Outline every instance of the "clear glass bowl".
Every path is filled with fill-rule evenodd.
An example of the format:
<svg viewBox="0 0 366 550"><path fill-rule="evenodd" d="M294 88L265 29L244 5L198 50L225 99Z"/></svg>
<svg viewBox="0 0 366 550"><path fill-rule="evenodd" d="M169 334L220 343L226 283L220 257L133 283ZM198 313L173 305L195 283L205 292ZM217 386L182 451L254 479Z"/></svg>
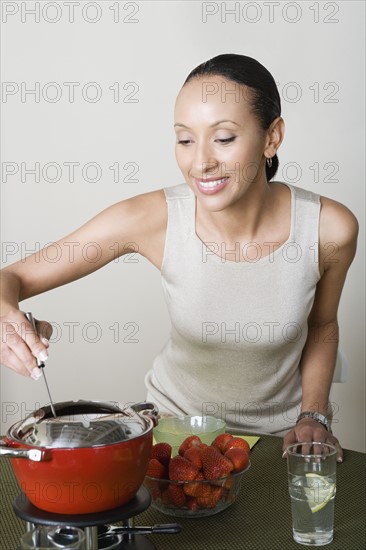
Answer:
<svg viewBox="0 0 366 550"><path fill-rule="evenodd" d="M250 469L250 462L245 470L227 476L216 480L205 480L185 482L181 482L154 478L149 476L145 476L144 485L150 492L152 499L152 506L165 514L173 516L197 518L217 514L231 505L235 502L239 494L243 480L243 476ZM192 496L193 493L198 496Z"/></svg>
<svg viewBox="0 0 366 550"><path fill-rule="evenodd" d="M159 420L158 424L154 429L154 438L156 443L163 442L169 443L172 447L172 456L178 454L179 447L186 437L193 435L199 436L202 442L209 445L219 435L225 432L226 425L223 420L210 416L190 416L179 416L165 417Z"/></svg>

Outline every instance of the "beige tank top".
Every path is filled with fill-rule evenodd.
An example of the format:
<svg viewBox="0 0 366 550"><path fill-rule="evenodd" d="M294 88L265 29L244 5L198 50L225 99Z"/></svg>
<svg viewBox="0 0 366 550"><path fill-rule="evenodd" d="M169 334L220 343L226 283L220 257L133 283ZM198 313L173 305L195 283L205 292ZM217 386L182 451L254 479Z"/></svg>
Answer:
<svg viewBox="0 0 366 550"><path fill-rule="evenodd" d="M289 239L274 251L274 243L269 242L261 247L255 243L249 243L241 249L237 247L226 260L221 257L227 253L218 243L203 243L195 231L196 197L186 183L164 189L168 208L168 221L162 269L162 283L171 321L171 333L168 341L155 360L145 379L149 399L158 405L161 412L173 414L209 414L224 419L229 429L243 432L283 434L293 426L300 411L301 393L300 358L307 336L307 319L313 303L316 285L320 277L317 253L318 243L320 200L319 195L290 185L291 195L291 226Z"/></svg>

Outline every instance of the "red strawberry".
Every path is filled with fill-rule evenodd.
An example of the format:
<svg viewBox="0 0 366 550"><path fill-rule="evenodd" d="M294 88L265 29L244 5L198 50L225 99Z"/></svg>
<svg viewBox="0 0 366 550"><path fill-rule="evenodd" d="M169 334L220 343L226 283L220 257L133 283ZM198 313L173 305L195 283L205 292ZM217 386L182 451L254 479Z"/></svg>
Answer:
<svg viewBox="0 0 366 550"><path fill-rule="evenodd" d="M205 480L203 473L199 472L195 480L191 483L184 484L183 491L184 489L185 494L194 497L204 497L210 495L211 491L210 484L207 482L202 484L202 480Z"/></svg>
<svg viewBox="0 0 366 550"><path fill-rule="evenodd" d="M236 448L241 448L245 450L249 453L250 453L250 447L247 441L244 439L238 437L234 437L229 441L228 441L224 449L224 453L231 448L235 447Z"/></svg>
<svg viewBox="0 0 366 550"><path fill-rule="evenodd" d="M203 472L206 479L216 479L227 476L233 469L233 465L230 460L225 457L213 446L210 446L203 450L202 454Z"/></svg>
<svg viewBox="0 0 366 550"><path fill-rule="evenodd" d="M223 489L228 493L231 491L235 484L235 478L231 477L228 477L223 483Z"/></svg>
<svg viewBox="0 0 366 550"><path fill-rule="evenodd" d="M186 438L182 443L179 448L178 453L179 451L179 455L183 457L185 452L188 448L202 444L201 440L198 436L194 435L191 435Z"/></svg>
<svg viewBox="0 0 366 550"><path fill-rule="evenodd" d="M187 497L186 502L187 508L192 511L197 511L198 507L197 499L193 497Z"/></svg>
<svg viewBox="0 0 366 550"><path fill-rule="evenodd" d="M172 448L170 444L163 442L155 444L152 448L151 455L151 458L155 458L155 459L159 460L160 463L166 466L168 466L171 456L171 454Z"/></svg>
<svg viewBox="0 0 366 550"><path fill-rule="evenodd" d="M183 490L184 492L187 496L196 497L198 492L198 488L199 484L193 481L194 482L184 484L183 486Z"/></svg>
<svg viewBox="0 0 366 550"><path fill-rule="evenodd" d="M224 453L224 449L226 445L233 437L232 435L227 433L223 433L223 434L218 435L211 444L211 445L216 447L223 453Z"/></svg>
<svg viewBox="0 0 366 550"><path fill-rule="evenodd" d="M155 458L151 458L150 460L149 458L148 466L146 474L150 477L161 479L164 479L165 475L165 469L163 465L156 459Z"/></svg>
<svg viewBox="0 0 366 550"><path fill-rule="evenodd" d="M198 473L198 468L191 462L185 458L179 455L174 457L170 460L169 467L169 477L171 480L182 481L190 481L194 480Z"/></svg>
<svg viewBox="0 0 366 550"><path fill-rule="evenodd" d="M202 467L202 454L203 450L200 446L197 446L193 447L189 447L184 454L184 458L185 458L194 464L198 469L199 471Z"/></svg>
<svg viewBox="0 0 366 550"><path fill-rule="evenodd" d="M172 504L179 508L185 506L186 502L186 497L184 492L182 486L174 484L170 484L169 487L169 492Z"/></svg>
<svg viewBox="0 0 366 550"><path fill-rule="evenodd" d="M232 462L233 466L233 472L238 472L244 470L248 466L249 460L249 455L247 451L241 448L237 447L233 447L226 451L224 456Z"/></svg>
<svg viewBox="0 0 366 550"><path fill-rule="evenodd" d="M211 491L209 495L202 497L198 497L197 499L197 503L200 507L205 508L215 508L219 501L222 495L222 487L218 486L211 486Z"/></svg>

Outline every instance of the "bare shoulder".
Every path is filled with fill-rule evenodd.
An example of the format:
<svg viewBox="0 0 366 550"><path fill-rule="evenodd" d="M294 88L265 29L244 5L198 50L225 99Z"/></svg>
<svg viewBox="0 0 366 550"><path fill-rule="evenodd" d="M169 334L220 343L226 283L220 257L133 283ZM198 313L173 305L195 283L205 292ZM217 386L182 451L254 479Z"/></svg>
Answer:
<svg viewBox="0 0 366 550"><path fill-rule="evenodd" d="M122 230L124 238L135 238L138 236L142 237L146 233L155 228L163 227L166 224L167 212L164 189L160 189L131 197L118 202L110 206L96 216L96 220L100 219L110 227L113 226L120 234Z"/></svg>
<svg viewBox="0 0 366 550"><path fill-rule="evenodd" d="M338 267L343 266L346 270L352 262L356 251L357 239L359 227L357 219L353 213L344 205L332 199L321 196L321 209L319 234L320 256L321 262L323 257L325 270L334 266L331 262L327 263L327 258L332 257L331 248L340 262L338 262Z"/></svg>
<svg viewBox="0 0 366 550"><path fill-rule="evenodd" d="M123 210L126 215L137 220L144 220L145 224L152 225L164 225L167 217L167 211L164 189L158 189L160 190L153 191L138 195L132 197L114 205L118 209Z"/></svg>
<svg viewBox="0 0 366 550"><path fill-rule="evenodd" d="M329 242L335 242L340 246L344 246L357 239L358 231L359 228L357 219L353 213L344 205L332 199L321 196L320 234L320 240L322 243Z"/></svg>
<svg viewBox="0 0 366 550"><path fill-rule="evenodd" d="M132 242L132 248L136 250L143 256L160 269L164 250L166 230L168 217L166 201L164 190L162 189L135 196L119 203L111 208L115 208L118 216L123 216L125 220L123 224L124 228L124 236Z"/></svg>

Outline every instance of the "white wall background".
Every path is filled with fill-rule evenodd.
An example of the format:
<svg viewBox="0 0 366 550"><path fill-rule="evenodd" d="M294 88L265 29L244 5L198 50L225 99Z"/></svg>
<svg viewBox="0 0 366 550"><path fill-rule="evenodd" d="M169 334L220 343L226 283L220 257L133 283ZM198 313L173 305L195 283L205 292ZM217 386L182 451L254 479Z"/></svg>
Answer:
<svg viewBox="0 0 366 550"><path fill-rule="evenodd" d="M187 74L199 63L221 53L239 53L255 57L271 71L280 88L287 135L279 153L281 166L277 178L331 197L347 205L358 217L361 227L358 254L350 270L340 308L341 343L350 361L348 383L333 385L332 398L335 409L335 431L345 447L365 451L364 284L364 105L364 2L116 2L75 2L73 22L71 8L63 2L2 2L2 78L3 82L2 117L2 257L3 267L65 235L109 204L142 192L183 182L174 155L173 108L176 96ZM48 381L55 401L83 398L116 401L122 404L145 399L143 378L166 339L170 328L157 270L139 256L114 262L85 279L23 302L21 308L56 325L47 368ZM1 432L48 399L42 381L34 382L1 368ZM40 181L24 170L34 168L36 162L40 167ZM118 162L120 179L115 182L110 167ZM40 86L39 102L33 95L20 93ZM76 82L74 102L65 82ZM66 163L76 162L74 182ZM127 181L133 167L125 163L135 163L135 182ZM119 82L118 102L110 87ZM94 101L95 82L102 96ZM96 163L101 173L98 179L96 170L89 163ZM39 18L31 13L39 4ZM57 89L62 95L53 102Z"/></svg>

